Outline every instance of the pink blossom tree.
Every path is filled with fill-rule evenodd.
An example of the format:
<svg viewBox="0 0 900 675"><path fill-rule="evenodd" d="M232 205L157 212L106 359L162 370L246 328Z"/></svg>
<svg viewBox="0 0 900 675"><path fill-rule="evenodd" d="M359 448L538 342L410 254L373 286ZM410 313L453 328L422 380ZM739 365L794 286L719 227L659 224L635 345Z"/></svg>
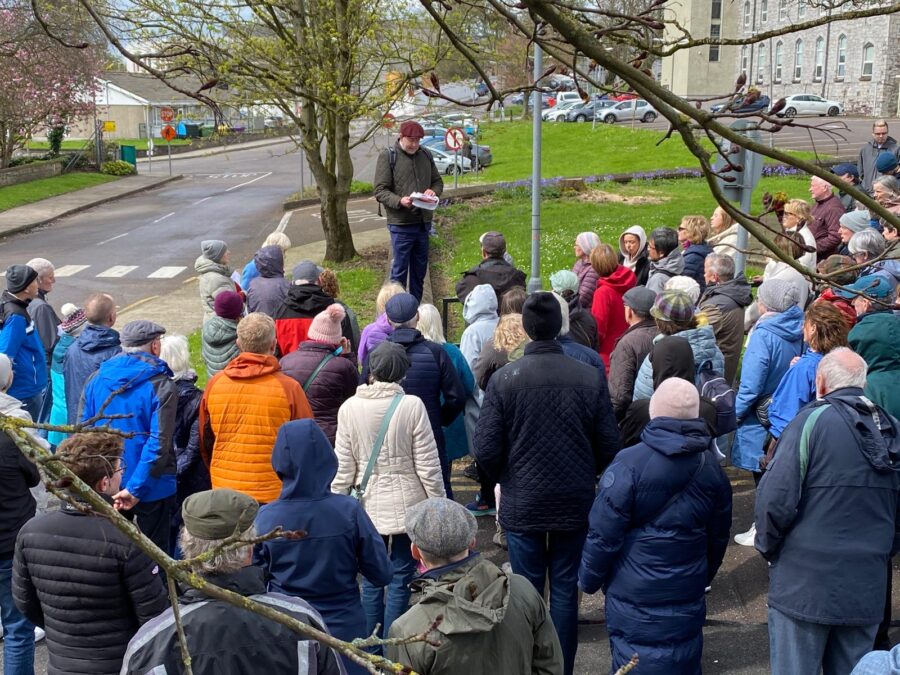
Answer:
<svg viewBox="0 0 900 675"><path fill-rule="evenodd" d="M93 110L96 79L101 63L102 50L82 41L76 47L50 37L41 29L29 7L0 8L0 112L0 169L8 166L14 152L38 129L67 124L73 118L89 114Z"/></svg>

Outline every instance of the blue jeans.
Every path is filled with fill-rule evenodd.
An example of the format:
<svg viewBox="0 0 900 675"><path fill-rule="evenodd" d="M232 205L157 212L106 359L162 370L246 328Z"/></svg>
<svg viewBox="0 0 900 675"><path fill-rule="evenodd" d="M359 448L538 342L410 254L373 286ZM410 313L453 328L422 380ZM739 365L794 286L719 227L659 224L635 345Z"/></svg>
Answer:
<svg viewBox="0 0 900 675"><path fill-rule="evenodd" d="M768 626L770 646L770 662L772 675L817 675L820 671L825 675L848 675L861 658L872 649L873 641L878 627L877 623L867 626L836 626L813 623L795 619L769 606L768 615Z"/></svg>
<svg viewBox="0 0 900 675"><path fill-rule="evenodd" d="M550 590L550 615L558 634L563 654L565 675L572 675L578 643L578 595L577 576L587 529L572 531L517 532L507 531L509 559L513 572L527 578L542 597L548 577Z"/></svg>
<svg viewBox="0 0 900 675"><path fill-rule="evenodd" d="M389 224L388 228L390 233L393 256L390 278L407 288L408 292L421 301L428 262L430 223L420 223L409 225L401 225ZM407 285L407 274L409 278Z"/></svg>
<svg viewBox="0 0 900 675"><path fill-rule="evenodd" d="M34 625L18 610L13 601L11 585L13 559L0 560L0 620L2 624L4 639L3 643L4 675L34 675Z"/></svg>
<svg viewBox="0 0 900 675"><path fill-rule="evenodd" d="M416 573L416 561L412 558L410 538L405 533L388 536L383 536L393 567L393 578L387 587L375 586L366 579L362 578L362 603L366 618L366 636L372 635L376 624L382 624L378 635L386 637L393 622L408 610L411 593L409 585ZM385 589L387 589L387 596L385 600Z"/></svg>

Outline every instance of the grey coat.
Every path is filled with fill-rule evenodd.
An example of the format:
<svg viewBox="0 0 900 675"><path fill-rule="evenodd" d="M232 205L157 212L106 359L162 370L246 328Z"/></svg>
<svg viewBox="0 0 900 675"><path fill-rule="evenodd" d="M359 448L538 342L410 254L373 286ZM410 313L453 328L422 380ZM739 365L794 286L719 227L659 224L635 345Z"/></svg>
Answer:
<svg viewBox="0 0 900 675"><path fill-rule="evenodd" d="M434 212L426 209L406 208L400 205L401 198L415 192L422 192L431 188L439 197L443 190L443 182L431 155L426 149L420 147L413 155L406 154L397 142L394 147L395 157L395 164L392 172L390 164L390 150L385 150L379 154L376 165L374 184L374 192L376 200L385 207L388 224L409 225L432 222Z"/></svg>
<svg viewBox="0 0 900 675"><path fill-rule="evenodd" d="M38 296L29 303L27 310L38 330L39 337L46 353L48 365L51 360L53 349L58 339L58 328L60 320L54 309L46 300L46 293L39 291Z"/></svg>
<svg viewBox="0 0 900 675"><path fill-rule="evenodd" d="M260 275L252 280L247 291L247 308L249 312L261 312L270 316L274 316L275 312L281 307L287 294L290 284L284 277L284 262L282 249L278 246L268 246L261 249L255 254L254 261Z"/></svg>
<svg viewBox="0 0 900 675"><path fill-rule="evenodd" d="M201 355L206 365L209 378L224 368L240 351L236 343L236 336L237 322L214 315L203 323L201 337Z"/></svg>
<svg viewBox="0 0 900 675"><path fill-rule="evenodd" d="M230 277L232 271L230 267L215 262L201 255L195 262L195 271L200 275L199 282L199 293L204 312L204 320L214 316L214 299L221 291L232 291L236 290L235 284Z"/></svg>
<svg viewBox="0 0 900 675"><path fill-rule="evenodd" d="M608 382L611 402L617 419L621 419L632 402L635 382L640 366L652 350L654 338L660 333L654 319L649 318L629 327L620 338L610 356L610 367Z"/></svg>
<svg viewBox="0 0 900 675"><path fill-rule="evenodd" d="M876 147L874 139L870 140L861 147L857 165L862 186L866 192L871 193L873 181L880 175L875 168L875 164L878 156L882 151L890 151L896 156L900 157L900 146L894 138L889 135L884 144Z"/></svg>

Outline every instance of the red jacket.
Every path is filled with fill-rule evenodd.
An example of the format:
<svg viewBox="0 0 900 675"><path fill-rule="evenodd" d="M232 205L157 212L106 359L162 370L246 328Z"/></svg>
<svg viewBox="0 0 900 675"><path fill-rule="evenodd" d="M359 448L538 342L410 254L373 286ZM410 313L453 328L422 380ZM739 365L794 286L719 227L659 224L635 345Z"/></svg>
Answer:
<svg viewBox="0 0 900 675"><path fill-rule="evenodd" d="M607 374L609 373L609 358L618 340L628 327L624 314L624 304L622 295L637 284L636 274L620 264L610 276L598 278L597 288L594 294L591 308L591 312L597 323L599 342L599 353L604 363Z"/></svg>

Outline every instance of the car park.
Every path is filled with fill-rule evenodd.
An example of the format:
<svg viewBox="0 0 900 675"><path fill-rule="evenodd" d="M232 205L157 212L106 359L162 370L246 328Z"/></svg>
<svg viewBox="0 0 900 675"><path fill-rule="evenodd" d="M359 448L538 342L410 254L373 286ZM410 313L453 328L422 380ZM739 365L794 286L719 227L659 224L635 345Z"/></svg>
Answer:
<svg viewBox="0 0 900 675"><path fill-rule="evenodd" d="M837 116L843 113L843 107L841 103L812 94L798 94L785 97L785 105L777 115L789 118L801 115Z"/></svg>
<svg viewBox="0 0 900 675"><path fill-rule="evenodd" d="M710 109L712 113L725 112L733 114L741 114L758 112L767 110L770 106L770 101L769 97L764 95L758 96L746 103L746 96L740 95L732 99L730 110L724 111L728 104L728 102L711 105Z"/></svg>
<svg viewBox="0 0 900 675"><path fill-rule="evenodd" d="M443 174L450 175L471 171L472 167L472 161L466 157L457 155L454 162L454 153L432 146L428 148L432 156L439 172Z"/></svg>
<svg viewBox="0 0 900 675"><path fill-rule="evenodd" d="M621 121L629 121L635 119L645 123L653 122L658 116L657 111L646 101L642 99L635 99L627 101L618 102L614 105L604 109L599 113L600 119L606 123L611 124Z"/></svg>
<svg viewBox="0 0 900 675"><path fill-rule="evenodd" d="M492 154L489 146L475 143L469 143L468 148L468 154L464 155L472 162L473 166L486 167L492 163ZM453 151L447 148L444 137L427 137L422 141L422 145L430 150L434 148L452 155Z"/></svg>
<svg viewBox="0 0 900 675"><path fill-rule="evenodd" d="M554 107L541 111L541 117L543 121L565 121L566 117L566 112L570 109L581 103L579 98L578 100L563 102L558 102Z"/></svg>
<svg viewBox="0 0 900 675"><path fill-rule="evenodd" d="M602 111L617 104L615 101L605 100L595 100L572 107L566 113L565 121L572 122L580 122L593 121L595 114L598 119L602 119Z"/></svg>

